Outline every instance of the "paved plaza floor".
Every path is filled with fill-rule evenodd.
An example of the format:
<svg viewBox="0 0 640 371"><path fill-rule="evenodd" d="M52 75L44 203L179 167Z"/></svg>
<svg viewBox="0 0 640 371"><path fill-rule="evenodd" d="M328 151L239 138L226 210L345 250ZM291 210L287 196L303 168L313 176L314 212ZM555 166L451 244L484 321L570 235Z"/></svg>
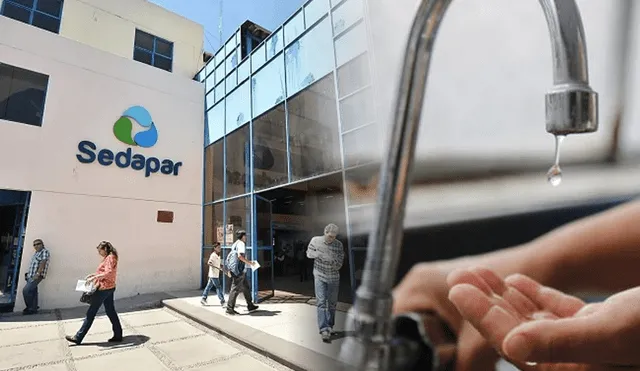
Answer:
<svg viewBox="0 0 640 371"><path fill-rule="evenodd" d="M213 370L289 371L290 369L171 310L164 308L138 310L121 313L120 317L124 328L124 342L115 345L105 341L112 336L110 321L103 315L98 317L82 345L69 344L64 338L65 334L73 335L81 325L83 308L65 311L55 311L31 316L13 315L0 317L0 371L34 370L41 371L143 371L188 370L200 371Z"/></svg>

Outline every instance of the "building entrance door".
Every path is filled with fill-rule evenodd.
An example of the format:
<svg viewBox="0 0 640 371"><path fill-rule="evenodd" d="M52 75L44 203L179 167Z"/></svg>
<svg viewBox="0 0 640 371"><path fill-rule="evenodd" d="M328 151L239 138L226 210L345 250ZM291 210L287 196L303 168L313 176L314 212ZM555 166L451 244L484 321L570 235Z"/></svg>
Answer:
<svg viewBox="0 0 640 371"><path fill-rule="evenodd" d="M29 201L29 193L25 192L4 190L0 190L0 312L7 312L13 311L17 295L17 285L19 278L20 268L24 239Z"/></svg>
<svg viewBox="0 0 640 371"><path fill-rule="evenodd" d="M255 248L252 251L252 260L257 261L261 267L252 273L252 292L253 300L258 303L273 297L275 293L274 276L274 251L272 217L272 206L269 200L255 194L254 198L255 212L254 216L255 218L252 244Z"/></svg>

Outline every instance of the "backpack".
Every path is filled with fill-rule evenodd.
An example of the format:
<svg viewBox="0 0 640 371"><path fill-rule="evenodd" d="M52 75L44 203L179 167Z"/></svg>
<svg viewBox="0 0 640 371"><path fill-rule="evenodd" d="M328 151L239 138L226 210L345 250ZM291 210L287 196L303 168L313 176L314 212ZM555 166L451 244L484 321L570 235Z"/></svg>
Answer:
<svg viewBox="0 0 640 371"><path fill-rule="evenodd" d="M227 256L225 260L225 268L235 276L239 276L244 269L244 263L239 260L237 252L237 246L238 240L232 245L231 252Z"/></svg>

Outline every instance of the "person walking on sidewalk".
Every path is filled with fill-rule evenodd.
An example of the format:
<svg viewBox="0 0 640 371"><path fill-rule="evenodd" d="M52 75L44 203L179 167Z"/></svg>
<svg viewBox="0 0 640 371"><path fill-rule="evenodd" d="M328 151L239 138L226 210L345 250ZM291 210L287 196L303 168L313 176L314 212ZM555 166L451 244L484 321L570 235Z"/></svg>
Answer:
<svg viewBox="0 0 640 371"><path fill-rule="evenodd" d="M29 315L37 313L38 308L38 286L47 275L50 259L50 252L46 249L42 240L40 239L33 240L33 245L35 252L31 259L28 272L25 274L26 284L23 289L23 297L26 307L23 311L23 315Z"/></svg>
<svg viewBox="0 0 640 371"><path fill-rule="evenodd" d="M254 266L255 262L249 261L246 257L246 233L243 229L236 232L237 241L232 246L231 251L227 257L226 266L230 273L232 282L227 306L226 313L230 315L240 314L235 311L236 299L242 291L247 305L248 312L253 312L259 308L253 303L246 275L246 266Z"/></svg>
<svg viewBox="0 0 640 371"><path fill-rule="evenodd" d="M123 339L123 332L121 324L114 305L114 294L116 287L117 268L119 259L117 251L109 241L102 241L97 247L97 251L103 259L99 265L96 273L88 276L87 281L92 283L97 287L96 291L92 294L90 305L83 323L81 327L74 336L66 336L65 339L70 342L79 345L87 334L92 325L100 306L104 305L106 314L112 324L113 336L108 342L121 342Z"/></svg>
<svg viewBox="0 0 640 371"><path fill-rule="evenodd" d="M336 239L339 229L335 224L328 224L324 230L324 236L317 236L312 238L307 249L307 257L314 260L314 266L313 271L315 282L315 290L317 310L317 320L320 334L324 342L329 342L332 334L335 323L335 315L338 299L340 276L339 272L342 267L344 259L344 250L343 245L340 241Z"/></svg>
<svg viewBox="0 0 640 371"><path fill-rule="evenodd" d="M209 279L207 284L203 292L201 302L202 306L207 305L207 300L209 293L212 288L216 289L218 298L219 298L221 306L224 307L225 301L223 290L220 279L220 275L222 270L221 263L221 248L220 243L215 243L213 250L208 260L209 271L208 275Z"/></svg>

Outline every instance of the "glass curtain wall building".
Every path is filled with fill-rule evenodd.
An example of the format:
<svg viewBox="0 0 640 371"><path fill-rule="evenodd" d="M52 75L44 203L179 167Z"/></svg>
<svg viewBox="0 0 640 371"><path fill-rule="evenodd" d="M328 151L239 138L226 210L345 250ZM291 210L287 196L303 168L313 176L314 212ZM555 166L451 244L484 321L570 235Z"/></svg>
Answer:
<svg viewBox="0 0 640 371"><path fill-rule="evenodd" d="M225 258L234 241L233 232L243 228L248 233L247 248L251 259L260 261L263 268L251 273L251 283L254 299L263 299L273 294L273 235L270 201L260 195L266 191L332 174L341 174L344 197L342 214L347 218L341 232L347 237L345 264L349 264L349 279L353 290L356 284L354 261L363 261L365 245L352 238L349 231L349 218L356 210L371 207L373 200L349 184L351 179L370 178L378 169L371 159L361 156L365 148L380 145L374 111L371 106L373 90L368 51L368 36L364 14L364 0L310 0L275 31L269 33L248 21L228 40L196 77L206 88L204 213L203 242L203 280L206 274L206 261L216 241L222 244Z"/></svg>

